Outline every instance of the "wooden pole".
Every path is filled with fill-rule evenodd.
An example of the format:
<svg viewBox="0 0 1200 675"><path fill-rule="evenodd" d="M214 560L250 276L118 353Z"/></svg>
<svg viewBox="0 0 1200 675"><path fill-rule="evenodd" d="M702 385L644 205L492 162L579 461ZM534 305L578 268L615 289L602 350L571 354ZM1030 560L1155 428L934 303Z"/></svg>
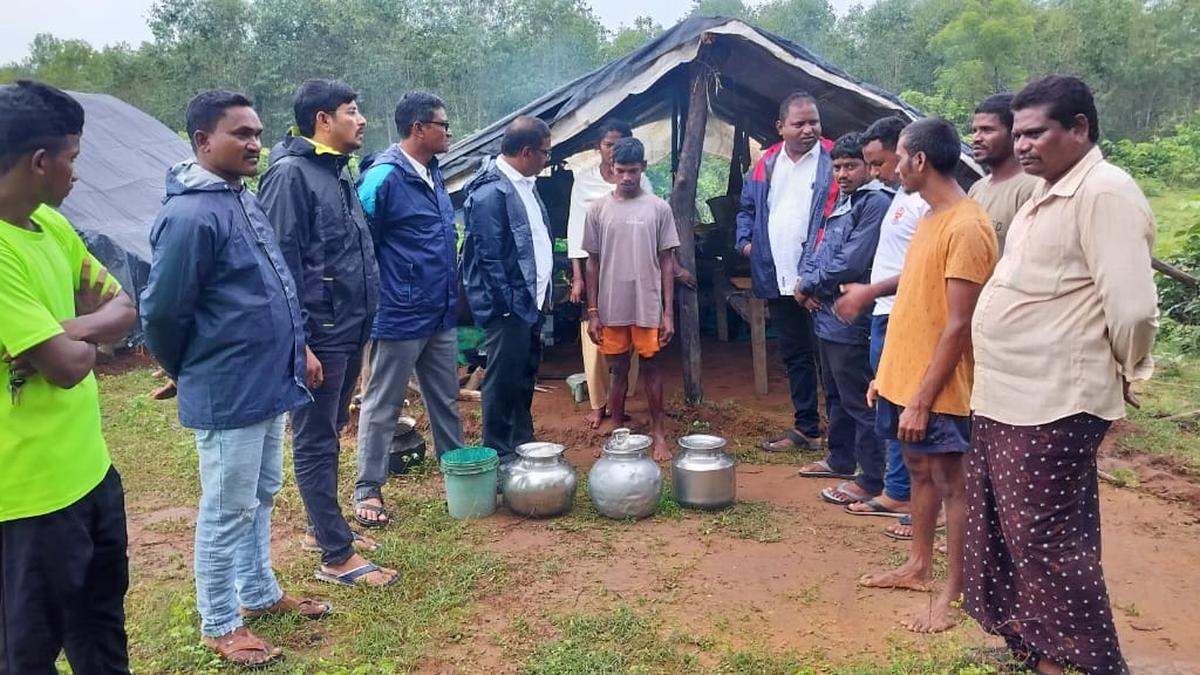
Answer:
<svg viewBox="0 0 1200 675"><path fill-rule="evenodd" d="M681 244L678 251L679 262L694 275L696 270L694 236L696 220L696 193L708 112L709 69L702 61L698 60L690 65L686 118L681 145L678 170L670 197L670 201ZM682 348L685 399L691 404L699 403L703 398L698 299L695 291L679 286L677 290L679 317L677 329Z"/></svg>

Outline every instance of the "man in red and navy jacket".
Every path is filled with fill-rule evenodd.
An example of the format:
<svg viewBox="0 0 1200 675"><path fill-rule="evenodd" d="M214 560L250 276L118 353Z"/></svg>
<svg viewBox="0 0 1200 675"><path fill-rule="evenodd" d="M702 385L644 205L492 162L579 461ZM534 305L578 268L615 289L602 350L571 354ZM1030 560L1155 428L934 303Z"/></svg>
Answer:
<svg viewBox="0 0 1200 675"><path fill-rule="evenodd" d="M776 127L783 141L767 149L744 181L737 221L737 250L750 260L753 294L768 301L771 320L779 336L782 356L787 369L794 411L794 424L787 432L763 442L762 448L770 452L820 448L814 333L810 312L795 301L793 295L799 274L799 263L807 247L818 243L824 218L837 201L838 189L834 179L829 151L833 142L823 138L816 99L806 92L795 92L782 101Z"/></svg>

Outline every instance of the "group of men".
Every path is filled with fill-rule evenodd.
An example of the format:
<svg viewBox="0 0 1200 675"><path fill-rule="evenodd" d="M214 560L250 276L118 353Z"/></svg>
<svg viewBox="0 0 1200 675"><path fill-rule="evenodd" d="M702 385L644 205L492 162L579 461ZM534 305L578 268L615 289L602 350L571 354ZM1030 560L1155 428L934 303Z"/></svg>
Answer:
<svg viewBox="0 0 1200 675"><path fill-rule="evenodd" d="M146 343L177 386L180 422L195 433L202 491L195 540L196 593L204 644L228 661L253 667L279 659L283 652L247 629L243 622L283 612L318 620L333 611L329 603L284 593L270 567L271 510L283 480L283 438L290 413L295 473L309 523L301 546L320 555L317 578L344 586L389 587L399 575L366 559L379 543L350 529L337 498L338 442L365 357L353 518L364 527L381 527L391 519L382 492L396 419L416 375L439 455L463 444L457 408L457 312L461 282L474 320L486 330L487 371L483 387L483 440L506 464L534 434L530 410L553 269L551 224L534 182L550 157L550 129L539 118L516 117L505 131L499 154L467 184L461 268L453 210L437 160L452 138L444 102L429 93L409 92L395 106L399 142L375 158L354 184L347 165L366 128L353 89L341 82L309 79L295 94L295 126L273 152L256 197L244 182L258 173L262 125L248 97L229 91L205 91L189 103L185 120L195 156L168 171L165 200L151 234L154 261L138 310L55 210L70 190L84 119L80 104L53 87L26 81L0 88L0 309L0 345L10 396L1 397L0 478L0 662L14 673L47 671L61 648L79 672L127 672L122 599L128 583L123 497L100 431L94 365L97 345L122 338L140 317ZM832 142L822 138L818 101L801 92L784 99L776 125L783 141L765 151L746 179L737 220L737 250L750 259L755 294L768 300L788 373L795 418L791 430L762 444L768 452L820 448L817 373L827 404L826 459L801 467L801 476L845 478L820 496L856 515L912 516L887 532L913 541L909 560L899 569L862 577L862 585L928 591L939 511L944 512L950 568L944 591L908 625L920 632L952 626L952 604L965 593L965 609L1039 672L1125 673L1101 573L1095 452L1110 422L1122 416L1129 383L1149 376L1157 304L1149 267L1154 221L1136 183L1101 158L1092 92L1076 78L1052 76L980 104L974 118L974 156L992 171L965 194L958 181L960 137L946 121L886 119ZM583 303L593 376L610 384L589 419L622 421L634 355L640 358L657 459L668 459L657 353L673 336L673 283L690 281L673 257L679 242L669 206L647 189L645 148L619 123L600 135L601 166L572 199L573 300Z"/></svg>
<svg viewBox="0 0 1200 675"><path fill-rule="evenodd" d="M1130 384L1150 376L1158 305L1149 262L1156 229L1148 204L1133 179L1101 158L1093 94L1077 77L1050 76L1030 83L1020 93L994 95L980 104L973 116L973 155L990 173L965 192L958 181L961 145L957 131L945 120L887 118L832 142L822 139L817 100L801 92L784 99L777 124L783 142L766 150L745 181L738 218L738 249L750 259L755 295L767 299L787 370L795 415L792 429L761 444L766 452L820 448L816 375L819 371L827 411L826 458L801 467L800 476L846 479L819 494L851 514L899 518L885 533L911 542L910 557L900 568L862 576L861 586L929 592L936 532L945 527L948 575L942 592L906 625L915 632L940 632L954 625L953 606L963 596L965 610L1037 673L1057 674L1070 667L1090 673L1128 673L1120 652L1101 570L1096 451L1111 422L1124 415Z"/></svg>

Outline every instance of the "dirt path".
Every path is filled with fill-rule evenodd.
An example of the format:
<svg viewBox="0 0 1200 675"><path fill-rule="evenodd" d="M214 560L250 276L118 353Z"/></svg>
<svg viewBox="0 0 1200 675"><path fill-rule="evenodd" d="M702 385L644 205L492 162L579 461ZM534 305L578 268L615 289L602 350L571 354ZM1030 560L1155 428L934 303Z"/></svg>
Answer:
<svg viewBox="0 0 1200 675"><path fill-rule="evenodd" d="M606 609L623 602L656 611L663 624L738 647L755 645L802 652L817 647L836 660L886 653L895 639L918 642L941 639L911 637L897 624L930 600L928 595L857 588L855 581L864 572L902 561L907 546L881 535L889 519L850 516L820 501L816 492L828 482L796 478L794 466L741 464L738 476L739 501L768 505L766 519L778 527L778 541L765 543L739 538L712 524L716 515L688 514L678 521L657 519L635 524L563 527L552 522L523 521L503 512L479 524L490 547L514 562L508 590L483 600L477 620L458 646L426 662L424 672L449 672L479 668L504 670L515 653L552 634L551 617ZM1135 673L1200 673L1200 648L1193 608L1179 599L1200 597L1200 522L1192 505L1103 487L1104 560L1121 641ZM745 345L706 345L705 395L714 402L736 397L742 408L755 411L746 419L713 419L713 433L742 437L760 435L789 421L790 409L780 369L772 369L771 393L763 398L745 395L751 384ZM585 406L574 406L560 382L555 390L534 400L539 438L568 444L570 460L584 471L593 462L591 451L604 437L581 428ZM544 371L568 373L571 355L566 347L554 350ZM983 643L988 639L967 619L953 638ZM629 404L636 424L645 418L644 403L638 395ZM517 617L530 624L523 635L511 625ZM677 432L691 423L678 417Z"/></svg>

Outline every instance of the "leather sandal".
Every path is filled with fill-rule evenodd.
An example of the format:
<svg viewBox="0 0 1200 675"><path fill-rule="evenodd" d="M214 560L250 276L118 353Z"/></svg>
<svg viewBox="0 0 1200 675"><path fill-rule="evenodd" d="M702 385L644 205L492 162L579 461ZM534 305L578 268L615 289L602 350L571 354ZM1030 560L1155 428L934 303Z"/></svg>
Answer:
<svg viewBox="0 0 1200 675"><path fill-rule="evenodd" d="M242 626L225 635L217 637L202 637L202 644L217 654L222 660L246 668L258 668L267 666L283 658L282 649L271 645L249 631L246 627Z"/></svg>
<svg viewBox="0 0 1200 675"><path fill-rule="evenodd" d="M310 620L319 620L331 614L333 609L331 604L308 598L299 598L285 594L282 598L269 607L255 610L241 608L240 612L244 619L252 620L271 615L279 615L295 613Z"/></svg>

